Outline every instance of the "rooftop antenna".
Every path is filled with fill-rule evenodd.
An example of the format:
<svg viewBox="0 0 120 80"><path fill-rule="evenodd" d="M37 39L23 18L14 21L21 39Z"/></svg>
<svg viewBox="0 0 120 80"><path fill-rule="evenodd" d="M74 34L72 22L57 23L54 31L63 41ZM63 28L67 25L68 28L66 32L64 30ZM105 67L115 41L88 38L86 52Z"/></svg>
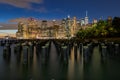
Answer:
<svg viewBox="0 0 120 80"><path fill-rule="evenodd" d="M86 18L88 15L88 11L86 9Z"/></svg>

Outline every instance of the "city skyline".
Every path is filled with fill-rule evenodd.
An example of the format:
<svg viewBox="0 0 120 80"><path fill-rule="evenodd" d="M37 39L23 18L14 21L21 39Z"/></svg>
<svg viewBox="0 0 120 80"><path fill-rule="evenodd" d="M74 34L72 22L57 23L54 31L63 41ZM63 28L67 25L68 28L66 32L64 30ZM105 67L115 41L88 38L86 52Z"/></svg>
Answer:
<svg viewBox="0 0 120 80"><path fill-rule="evenodd" d="M18 1L10 0L0 0L0 12L1 10L0 16L1 14L0 22L6 23L8 22L9 24L9 20L18 18L23 17L33 17L41 19L61 19L66 17L66 15L70 15L71 17L75 16L79 18L84 18L86 14L85 14L87 9L88 13L88 14L90 21L94 19L94 18L98 18L98 20L101 16L104 20L105 19L109 16L113 16L112 17L116 16L120 16L120 11L118 9L120 1L119 0L113 1L105 0L90 0L92 1L86 0L68 0L59 0L61 1L54 0L48 1L50 0L33 0L35 1L29 0L24 0Z"/></svg>

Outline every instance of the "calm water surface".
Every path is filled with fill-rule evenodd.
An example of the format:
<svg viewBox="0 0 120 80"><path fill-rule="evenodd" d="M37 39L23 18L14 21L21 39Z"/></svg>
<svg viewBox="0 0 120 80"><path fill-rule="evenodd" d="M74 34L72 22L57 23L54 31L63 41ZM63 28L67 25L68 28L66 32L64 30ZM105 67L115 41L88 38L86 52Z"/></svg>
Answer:
<svg viewBox="0 0 120 80"><path fill-rule="evenodd" d="M23 64L23 58L21 54L21 57L17 57L16 53L15 55L14 52L14 45L11 46L12 50L11 57L12 58L8 59L3 58L3 47L0 47L0 80L120 80L120 61L114 60L116 59L109 58L105 58L103 59L100 54L98 46L95 47L93 51L92 58L88 60L84 61L83 57L79 50L79 47L78 50L77 55L77 59L75 59L74 54L74 48L71 49L71 53L69 58L68 63L66 61L62 61L58 55L57 51L54 44L52 42L51 45L49 56L46 60L41 57L36 55L36 50L34 47L34 55L33 60L29 60L28 64Z"/></svg>

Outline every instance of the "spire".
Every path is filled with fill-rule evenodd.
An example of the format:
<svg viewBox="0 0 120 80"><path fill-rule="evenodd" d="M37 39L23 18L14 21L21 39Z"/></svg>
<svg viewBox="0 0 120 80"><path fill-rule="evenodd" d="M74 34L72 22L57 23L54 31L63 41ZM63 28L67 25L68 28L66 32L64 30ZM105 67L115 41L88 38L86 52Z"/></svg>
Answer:
<svg viewBox="0 0 120 80"><path fill-rule="evenodd" d="M88 11L86 9L86 18L88 15Z"/></svg>
<svg viewBox="0 0 120 80"><path fill-rule="evenodd" d="M88 17L88 12L86 11L85 23L85 25L87 25L89 20Z"/></svg>

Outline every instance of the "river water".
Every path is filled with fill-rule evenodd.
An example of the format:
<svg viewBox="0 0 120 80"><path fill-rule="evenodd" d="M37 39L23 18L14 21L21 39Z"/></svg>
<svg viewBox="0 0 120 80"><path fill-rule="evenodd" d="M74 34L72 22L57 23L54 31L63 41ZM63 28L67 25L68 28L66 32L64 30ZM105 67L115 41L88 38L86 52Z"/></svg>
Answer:
<svg viewBox="0 0 120 80"><path fill-rule="evenodd" d="M77 55L77 59L75 59L74 54L74 46L71 50L71 53L69 58L68 61L69 62L63 61L62 62L57 52L55 45L52 43L51 42L51 47L49 53L49 57L45 60L37 55L36 54L36 50L34 47L34 53L33 60L29 60L28 64L23 64L23 57L17 57L15 53L14 52L14 43L11 47L11 57L6 59L6 58L3 57L3 48L4 47L0 46L0 80L120 80L120 61L115 59L111 58L108 57L103 59L100 54L99 50L99 46L94 47L92 55L92 58L88 60L84 61L83 56L79 50L80 50L78 47Z"/></svg>

